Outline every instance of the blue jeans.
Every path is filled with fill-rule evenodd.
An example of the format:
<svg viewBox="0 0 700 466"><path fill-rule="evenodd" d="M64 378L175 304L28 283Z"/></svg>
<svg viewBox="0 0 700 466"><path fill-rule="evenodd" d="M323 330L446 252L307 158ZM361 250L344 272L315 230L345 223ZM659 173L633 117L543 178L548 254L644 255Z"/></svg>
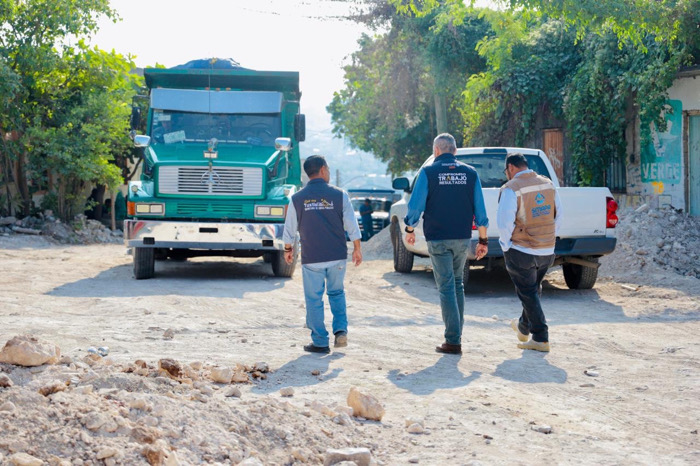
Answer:
<svg viewBox="0 0 700 466"><path fill-rule="evenodd" d="M433 268L433 273L440 297L440 302L445 329L445 342L451 344L461 344L461 338L464 319L464 296L463 273L469 245L469 239L454 239L450 240L442 240L428 241L428 248Z"/></svg>
<svg viewBox="0 0 700 466"><path fill-rule="evenodd" d="M548 328L540 301L542 289L541 284L548 269L555 259L555 255L538 256L525 253L512 248L504 253L505 264L523 308L518 326L521 333L526 334L531 333L533 341L542 342L548 342Z"/></svg>
<svg viewBox="0 0 700 466"><path fill-rule="evenodd" d="M307 326L311 331L311 338L314 346L323 347L329 346L329 335L324 324L324 310L323 295L327 286L327 294L331 312L333 316L332 328L334 334L338 332L347 332L347 316L346 301L343 282L346 271L346 262L342 261L331 266L325 267L319 267L312 264L302 265L302 273L306 307L306 320Z"/></svg>

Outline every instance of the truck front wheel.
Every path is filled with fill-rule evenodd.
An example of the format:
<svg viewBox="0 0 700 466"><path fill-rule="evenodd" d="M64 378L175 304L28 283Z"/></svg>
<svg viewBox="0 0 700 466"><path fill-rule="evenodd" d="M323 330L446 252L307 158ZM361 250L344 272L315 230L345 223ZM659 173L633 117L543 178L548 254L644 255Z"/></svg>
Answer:
<svg viewBox="0 0 700 466"><path fill-rule="evenodd" d="M414 254L407 250L403 243L402 235L399 227L399 223L397 222L392 225L393 250L394 266L395 271L402 273L410 273L412 270L414 258Z"/></svg>
<svg viewBox="0 0 700 466"><path fill-rule="evenodd" d="M134 275L136 279L149 279L154 277L155 252L155 248L143 248L135 247L133 253Z"/></svg>
<svg viewBox="0 0 700 466"><path fill-rule="evenodd" d="M598 267L587 267L582 265L569 263L563 263L562 267L564 278L569 289L592 289L597 279L598 271ZM598 258L596 257L584 256L582 258L588 261L598 263Z"/></svg>
<svg viewBox="0 0 700 466"><path fill-rule="evenodd" d="M293 246L293 260L291 264L287 264L284 258L284 251L275 251L271 253L271 262L273 273L276 277L292 277L298 260L298 251L299 253L298 241Z"/></svg>

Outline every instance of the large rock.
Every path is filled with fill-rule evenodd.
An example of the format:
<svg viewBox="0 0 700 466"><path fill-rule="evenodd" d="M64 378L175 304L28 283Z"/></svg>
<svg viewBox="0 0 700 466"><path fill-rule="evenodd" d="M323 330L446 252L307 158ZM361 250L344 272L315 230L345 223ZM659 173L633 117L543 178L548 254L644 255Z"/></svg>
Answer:
<svg viewBox="0 0 700 466"><path fill-rule="evenodd" d="M369 449L365 448L346 448L342 449L327 449L324 459L324 466L329 466L338 464L344 462L352 462L359 466L369 466L372 458Z"/></svg>
<svg viewBox="0 0 700 466"><path fill-rule="evenodd" d="M360 392L356 387L351 387L347 400L348 405L353 408L353 415L357 417L362 417L366 419L380 421L385 413L384 407L380 403L377 398L370 394Z"/></svg>
<svg viewBox="0 0 700 466"><path fill-rule="evenodd" d="M231 368L227 367L213 367L210 374L211 378L214 382L227 384L232 382L231 381L233 377L234 372Z"/></svg>
<svg viewBox="0 0 700 466"><path fill-rule="evenodd" d="M54 364L58 362L60 358L60 348L53 344L39 340L38 338L28 335L17 336L8 341L0 352L0 362L23 366L39 366L43 364Z"/></svg>
<svg viewBox="0 0 700 466"><path fill-rule="evenodd" d="M42 460L23 452L21 453L16 453L12 455L8 458L11 465L18 466L40 466L44 464Z"/></svg>

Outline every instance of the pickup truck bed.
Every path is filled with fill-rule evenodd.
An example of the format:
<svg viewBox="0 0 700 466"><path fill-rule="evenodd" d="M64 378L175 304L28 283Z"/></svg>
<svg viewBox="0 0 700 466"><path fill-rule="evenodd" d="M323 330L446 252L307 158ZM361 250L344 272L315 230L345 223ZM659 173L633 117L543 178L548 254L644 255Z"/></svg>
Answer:
<svg viewBox="0 0 700 466"><path fill-rule="evenodd" d="M616 205L608 188L594 187L560 187L551 164L544 153L538 149L515 148L464 148L457 150L457 159L473 166L480 175L489 225L487 232L489 239L489 251L486 257L480 261L475 261L475 251L478 233L474 230L464 274L465 284L468 279L470 266L481 265L490 268L495 265L501 265L503 256L498 240L499 235L496 219L500 186L506 181L503 171L506 154L521 153L528 159L530 168L552 180L559 193L562 209L561 223L555 249L556 258L555 265L562 264L568 288L577 289L592 288L597 278L598 258L614 251L616 243L614 226L617 219L615 215ZM422 228L422 219L416 227L416 241L413 246L405 242L403 219L406 215L409 198L412 185L404 192L403 198L391 207L390 218L395 270L404 273L411 272L414 255L428 257L427 245ZM394 181L394 188L400 189L408 184L407 179L398 179ZM434 157L429 157L423 165L431 164Z"/></svg>

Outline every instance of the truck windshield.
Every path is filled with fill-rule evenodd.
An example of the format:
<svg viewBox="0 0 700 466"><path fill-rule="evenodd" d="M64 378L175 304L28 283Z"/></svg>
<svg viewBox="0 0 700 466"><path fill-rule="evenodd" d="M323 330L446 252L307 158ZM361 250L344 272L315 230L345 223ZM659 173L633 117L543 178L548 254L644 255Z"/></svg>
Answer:
<svg viewBox="0 0 700 466"><path fill-rule="evenodd" d="M467 155L458 155L456 159L475 168L478 174L483 188L500 188L507 180L504 170L505 166L505 158L503 154L471 154ZM541 175L549 177L551 176L541 159L536 155L525 155L529 168Z"/></svg>
<svg viewBox="0 0 700 466"><path fill-rule="evenodd" d="M220 144L244 144L260 146L274 146L274 139L281 136L281 119L279 114L216 114L184 112L161 110L154 110L151 126L151 135L154 145L163 144L186 143L206 143L213 138L217 139Z"/></svg>

